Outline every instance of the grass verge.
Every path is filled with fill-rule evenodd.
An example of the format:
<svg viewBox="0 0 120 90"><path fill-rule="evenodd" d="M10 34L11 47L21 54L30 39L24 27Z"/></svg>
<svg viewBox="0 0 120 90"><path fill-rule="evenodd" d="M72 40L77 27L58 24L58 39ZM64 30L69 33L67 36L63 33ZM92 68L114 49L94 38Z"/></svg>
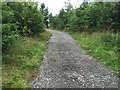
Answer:
<svg viewBox="0 0 120 90"><path fill-rule="evenodd" d="M7 88L29 88L30 86L30 82L33 78L34 77L37 75L38 68L40 67L40 64L43 58L43 53L44 55L46 41L50 38L51 34L49 32L45 31L46 32L41 33L38 35L34 37L21 37L15 42L13 47L8 51L6 51L3 55L2 62L3 60L2 67L2 85L4 89L4 87Z"/></svg>
<svg viewBox="0 0 120 90"><path fill-rule="evenodd" d="M109 35L109 32L96 32L92 33L82 32L83 33L77 32L69 32L71 31L67 32L80 44L83 49L85 49L86 53L89 54L98 60L99 60L99 62L104 64L113 70L115 74L119 77L120 77L119 73L119 69L118 65L119 65L118 57L116 49L117 49L117 41L116 43L117 34L113 34L113 33ZM115 36L113 40L113 36L112 39L110 35Z"/></svg>

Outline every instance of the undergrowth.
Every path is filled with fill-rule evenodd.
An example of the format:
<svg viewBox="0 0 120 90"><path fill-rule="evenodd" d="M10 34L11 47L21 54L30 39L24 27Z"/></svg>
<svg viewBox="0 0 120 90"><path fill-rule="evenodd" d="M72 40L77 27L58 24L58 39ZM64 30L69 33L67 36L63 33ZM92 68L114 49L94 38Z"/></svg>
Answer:
<svg viewBox="0 0 120 90"><path fill-rule="evenodd" d="M47 40L48 40L51 35L49 32L45 31L46 32L40 33L40 34L33 37L19 37L19 38L14 44L10 50L6 51L3 53L2 64L2 85L4 89L4 87L7 88L28 88L30 87L30 83L33 78L37 75L38 68L40 67L40 64L43 58L43 56L45 49L45 44Z"/></svg>
<svg viewBox="0 0 120 90"><path fill-rule="evenodd" d="M96 32L90 33L84 32L80 33L82 32L70 32L69 30L69 34L79 43L81 47L83 47L84 50L85 48L86 53L91 55L102 63L104 64L113 70L115 74L119 77L120 77L119 72L119 66L118 68L119 63L118 59L118 55L119 51L118 53L119 47L118 49L119 45L118 47L119 44L118 39L118 32L117 34L110 32Z"/></svg>

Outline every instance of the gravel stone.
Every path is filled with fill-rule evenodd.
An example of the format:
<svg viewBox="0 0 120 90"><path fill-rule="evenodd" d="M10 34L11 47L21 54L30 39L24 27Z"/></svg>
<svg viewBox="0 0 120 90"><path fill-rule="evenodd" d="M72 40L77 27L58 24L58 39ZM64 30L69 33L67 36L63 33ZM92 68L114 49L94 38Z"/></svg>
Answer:
<svg viewBox="0 0 120 90"><path fill-rule="evenodd" d="M115 75L114 77L113 71L109 69L104 65L101 64L91 56L85 54L85 52L75 40L68 34L64 32L55 31L53 30L48 29L46 30L52 33L52 35L46 46L46 50L43 61L40 67L38 76L31 82L31 88L118 88L118 79Z"/></svg>

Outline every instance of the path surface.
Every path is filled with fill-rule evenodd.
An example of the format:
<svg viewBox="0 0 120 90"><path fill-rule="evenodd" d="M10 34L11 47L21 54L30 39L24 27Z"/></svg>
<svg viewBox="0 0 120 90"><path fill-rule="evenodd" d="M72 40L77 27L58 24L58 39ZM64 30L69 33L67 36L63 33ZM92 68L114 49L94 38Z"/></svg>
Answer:
<svg viewBox="0 0 120 90"><path fill-rule="evenodd" d="M114 76L110 70L106 69L106 67L105 66L100 64L94 59L90 56L85 54L83 49L81 48L80 47L72 37L66 33L62 32L55 31L51 30L47 30L50 31L52 34L52 36L50 40L48 41L46 49L46 52L44 56L44 59L41 65L39 70L39 74L37 78L32 81L32 88L95 88L117 88L118 86L118 79Z"/></svg>

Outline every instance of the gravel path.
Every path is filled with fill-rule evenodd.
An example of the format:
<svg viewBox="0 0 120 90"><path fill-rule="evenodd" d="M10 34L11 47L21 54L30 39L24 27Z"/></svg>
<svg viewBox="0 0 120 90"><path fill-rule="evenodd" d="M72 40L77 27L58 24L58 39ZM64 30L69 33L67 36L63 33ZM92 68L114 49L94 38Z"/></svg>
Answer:
<svg viewBox="0 0 120 90"><path fill-rule="evenodd" d="M52 37L51 38L48 42L46 48L46 52L44 56L44 59L40 67L38 77L33 80L32 83L32 88L117 88L118 86L118 78L115 77L111 71L112 70L108 70L104 65L102 65L95 60L95 59L90 56L85 54L83 49L79 46L73 38L69 35L67 33L50 30L47 31L49 31L52 33Z"/></svg>

